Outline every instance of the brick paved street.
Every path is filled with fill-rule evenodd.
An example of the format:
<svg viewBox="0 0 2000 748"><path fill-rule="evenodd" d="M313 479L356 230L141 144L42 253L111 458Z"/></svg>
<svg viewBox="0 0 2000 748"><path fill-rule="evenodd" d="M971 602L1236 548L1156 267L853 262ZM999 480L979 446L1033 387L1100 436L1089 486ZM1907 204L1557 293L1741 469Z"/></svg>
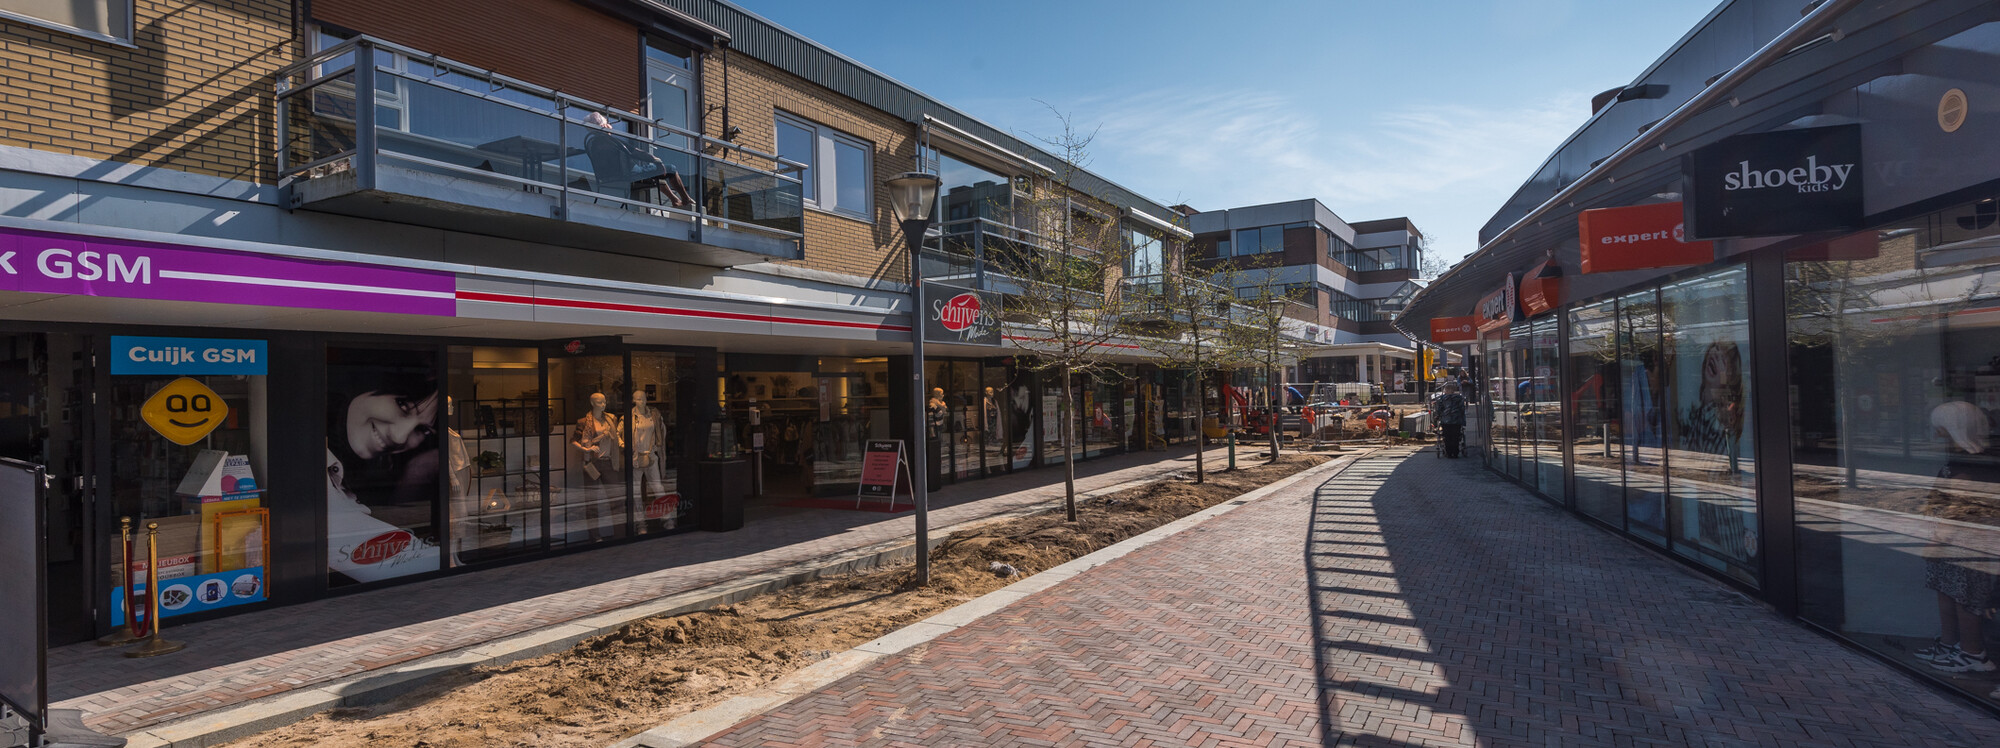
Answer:
<svg viewBox="0 0 2000 748"><path fill-rule="evenodd" d="M721 746L908 745L1246 746L1254 745L1899 746L1988 746L2000 744L2000 720L1808 630L1672 563L1574 519L1477 468L1473 461L1440 462L1424 452L1413 459L1366 458L1321 487L1301 484L1086 573L950 634L892 657L716 737Z"/></svg>
<svg viewBox="0 0 2000 748"><path fill-rule="evenodd" d="M618 546L166 629L169 638L187 643L187 650L169 656L138 660L123 658L124 649L75 644L50 652L51 699L57 707L81 709L92 728L118 735L188 716L557 625L564 622L910 535L911 515L777 507L753 509L745 530L725 533L700 532ZM1061 497L1061 472L1033 470L949 487L932 494L932 526L942 528ZM1190 449L1117 456L1078 464L1080 492L1192 467ZM1226 451L1210 451L1210 465L1218 465Z"/></svg>

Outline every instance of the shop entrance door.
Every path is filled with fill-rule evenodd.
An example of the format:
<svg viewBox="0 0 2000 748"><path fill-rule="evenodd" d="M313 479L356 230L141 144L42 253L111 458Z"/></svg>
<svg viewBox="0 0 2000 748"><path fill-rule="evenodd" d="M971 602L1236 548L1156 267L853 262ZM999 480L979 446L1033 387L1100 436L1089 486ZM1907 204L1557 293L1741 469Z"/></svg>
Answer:
<svg viewBox="0 0 2000 748"><path fill-rule="evenodd" d="M46 466L49 482L45 497L48 595L48 636L51 646L87 640L95 637L94 592L91 503L86 499L91 485L93 414L91 407L95 373L92 363L92 341L88 335L18 333L0 335L0 456Z"/></svg>

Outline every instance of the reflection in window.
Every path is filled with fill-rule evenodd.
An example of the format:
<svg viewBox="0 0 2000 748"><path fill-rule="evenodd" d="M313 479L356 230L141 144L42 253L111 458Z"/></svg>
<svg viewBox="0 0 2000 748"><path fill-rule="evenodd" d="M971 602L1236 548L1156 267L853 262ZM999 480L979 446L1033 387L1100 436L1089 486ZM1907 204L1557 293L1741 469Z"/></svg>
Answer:
<svg viewBox="0 0 2000 748"><path fill-rule="evenodd" d="M448 350L446 464L453 553L450 560L453 565L472 564L541 550L543 493L541 481L546 413L540 392L538 351L534 348L454 346Z"/></svg>
<svg viewBox="0 0 2000 748"><path fill-rule="evenodd" d="M1666 327L1663 376L1670 403L1666 408L1669 490L1672 497L1672 533L1674 551L1747 583L1757 583L1759 541L1757 535L1752 428L1746 413L1751 406L1746 374L1749 363L1747 280L1742 268L1669 284L1661 289L1661 318Z"/></svg>
<svg viewBox="0 0 2000 748"><path fill-rule="evenodd" d="M1956 672L1943 682L1987 699L2000 680L1980 664L2000 637L1992 612L2000 603L2000 454L1994 449L1996 424L2000 424L2000 271L1992 262L2000 227L1991 222L1992 199L1791 251L1786 268L1795 504L1801 616L1924 672Z"/></svg>

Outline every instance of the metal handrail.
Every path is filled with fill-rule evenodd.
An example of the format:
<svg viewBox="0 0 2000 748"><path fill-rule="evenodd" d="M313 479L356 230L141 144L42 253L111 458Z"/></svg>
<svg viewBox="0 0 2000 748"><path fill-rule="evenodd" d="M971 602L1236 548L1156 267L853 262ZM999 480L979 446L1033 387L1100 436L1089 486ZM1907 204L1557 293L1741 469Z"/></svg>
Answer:
<svg viewBox="0 0 2000 748"><path fill-rule="evenodd" d="M281 69L276 75L275 98L279 102L277 160L281 177L291 176L342 158L389 159L474 177L516 184L560 194L560 211L566 216L570 203L572 172L565 155L553 159L554 181L473 169L381 145L373 115L383 96L374 84L376 74L397 78L399 91L418 84L488 103L544 121L554 128L561 153L568 153L572 127L589 127L573 110L598 112L646 135L606 128L604 132L690 161L696 170L687 176L709 186L736 181L718 174L740 170L742 178L771 180L773 187L728 195L731 199L772 189L795 189L803 184L798 172L808 168L805 164L616 109L389 42L365 36L343 41ZM355 146L296 168L286 163L293 154L291 110L299 97L330 83L338 84L340 96L353 98L353 113L322 115L353 124ZM800 239L801 233L759 224L763 217L747 221L709 212L707 201L698 198L691 210L632 200L584 188L593 200L609 200L719 226L737 225L789 239ZM395 135L449 149L466 145L413 132ZM293 81L313 68L352 53L353 63ZM487 81L493 86L485 91L441 78L451 73ZM540 100L529 104L493 93L510 89ZM729 157L729 153L765 159L774 166L766 168ZM377 57L377 52L402 56L403 65ZM419 63L432 66L433 75L427 78L417 71ZM796 219L781 208L775 220Z"/></svg>

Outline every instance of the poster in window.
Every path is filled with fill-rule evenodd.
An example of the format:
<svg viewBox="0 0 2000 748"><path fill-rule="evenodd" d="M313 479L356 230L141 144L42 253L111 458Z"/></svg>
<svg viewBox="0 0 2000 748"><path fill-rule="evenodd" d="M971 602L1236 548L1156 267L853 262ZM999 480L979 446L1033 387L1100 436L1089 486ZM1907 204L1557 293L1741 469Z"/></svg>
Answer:
<svg viewBox="0 0 2000 748"><path fill-rule="evenodd" d="M333 586L371 582L437 570L440 566L438 529L434 520L440 495L439 411L442 399L436 374L436 355L430 351L330 348L328 352L326 415L327 532L330 581Z"/></svg>

